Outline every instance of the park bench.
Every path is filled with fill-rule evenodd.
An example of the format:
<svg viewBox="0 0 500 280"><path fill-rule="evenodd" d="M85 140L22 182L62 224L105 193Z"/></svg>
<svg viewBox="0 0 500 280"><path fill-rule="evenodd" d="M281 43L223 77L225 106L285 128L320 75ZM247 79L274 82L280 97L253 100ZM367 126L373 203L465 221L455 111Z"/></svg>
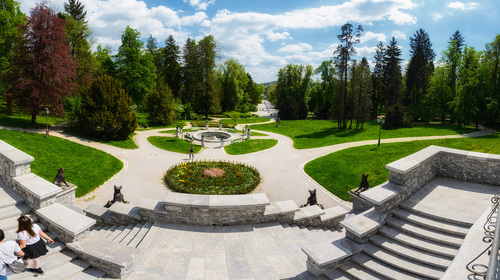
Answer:
<svg viewBox="0 0 500 280"><path fill-rule="evenodd" d="M231 144L233 144L239 142L243 139L239 138L238 138L233 140L232 139Z"/></svg>
<svg viewBox="0 0 500 280"><path fill-rule="evenodd" d="M229 132L236 133L236 129L232 128L229 128L227 131Z"/></svg>
<svg viewBox="0 0 500 280"><path fill-rule="evenodd" d="M199 127L197 126L193 126L195 127L191 127L190 130L191 131L198 131L199 129Z"/></svg>

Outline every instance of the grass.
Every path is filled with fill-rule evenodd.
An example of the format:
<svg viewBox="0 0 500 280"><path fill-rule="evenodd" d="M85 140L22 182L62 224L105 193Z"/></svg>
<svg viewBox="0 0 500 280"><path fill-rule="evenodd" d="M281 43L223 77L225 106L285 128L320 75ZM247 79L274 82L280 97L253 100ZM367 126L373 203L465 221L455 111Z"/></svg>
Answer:
<svg viewBox="0 0 500 280"><path fill-rule="evenodd" d="M266 134L253 131L251 131L251 136L269 136ZM164 130L162 131L157 132L159 133L163 133L175 135L175 130ZM190 132L192 131L187 128L182 130L184 131L182 132L185 134L184 132ZM245 132L242 130L237 130L236 133L244 134L243 133Z"/></svg>
<svg viewBox="0 0 500 280"><path fill-rule="evenodd" d="M133 138L136 134L137 133L133 133L125 140L103 140L96 137L90 136L86 134L82 131L74 128L69 128L64 131L65 133L78 137L101 143L106 144L125 149L137 149L138 147L136 143L134 142Z"/></svg>
<svg viewBox="0 0 500 280"><path fill-rule="evenodd" d="M185 141L178 138L173 137L151 136L153 137L148 137L148 141L153 145L161 149L174 152L186 154L189 154L189 151L191 144L192 146L191 142ZM199 152L201 150L201 146L195 145L193 145L194 151L195 154Z"/></svg>
<svg viewBox="0 0 500 280"><path fill-rule="evenodd" d="M253 140L248 140L230 145L224 147L225 151L231 155L238 155L252 153L268 149L276 145L278 141L274 139L257 139Z"/></svg>
<svg viewBox="0 0 500 280"><path fill-rule="evenodd" d="M0 130L0 139L21 150L33 156L36 160L31 163L31 169L33 173L51 182L57 173L57 168L64 167L65 171L66 180L78 186L75 192L77 197L85 195L98 187L123 168L123 163L116 158L104 152L63 139L56 137L52 137L46 138L44 134L21 132L16 131Z"/></svg>
<svg viewBox="0 0 500 280"><path fill-rule="evenodd" d="M342 199L348 201L352 201L348 193L349 190L359 187L362 172L369 175L368 180L372 188L388 180L389 176L389 172L385 167L385 165L416 152L431 145L435 145L440 146L487 153L500 154L500 133L497 133L486 137L416 141L397 143L383 144L377 148L377 145L373 145L351 148L343 150L321 157L310 162L305 165L304 169L307 174L332 193Z"/></svg>
<svg viewBox="0 0 500 280"><path fill-rule="evenodd" d="M281 134L289 137L293 134L294 147L298 149L305 149L326 146L348 142L378 139L379 133L379 126L375 120L364 124L364 129L359 131L349 130L338 130L336 121L324 120L305 120L285 121L281 120L281 127L277 127L275 123L252 125L252 129L268 131ZM471 128L460 128L451 125L421 124L416 123L413 128L405 128L390 130L381 129L381 139L405 137L433 136L442 135L450 135L467 133L475 131Z"/></svg>
<svg viewBox="0 0 500 280"><path fill-rule="evenodd" d="M35 125L31 125L31 115L20 113L15 113L11 115L6 114L5 105L1 105L0 108L0 125L3 126L13 127L28 128L35 128L42 129L46 127L46 119L45 115L41 116L37 116L36 120ZM50 126L67 121L63 118L57 118L53 116L48 116L47 123Z"/></svg>
<svg viewBox="0 0 500 280"><path fill-rule="evenodd" d="M250 124L257 123L266 122L270 120L269 118L255 118L251 117L253 118L240 118L236 120L236 123L239 124ZM222 119L220 120L224 123L234 123L234 121L233 120L228 118L229 119Z"/></svg>

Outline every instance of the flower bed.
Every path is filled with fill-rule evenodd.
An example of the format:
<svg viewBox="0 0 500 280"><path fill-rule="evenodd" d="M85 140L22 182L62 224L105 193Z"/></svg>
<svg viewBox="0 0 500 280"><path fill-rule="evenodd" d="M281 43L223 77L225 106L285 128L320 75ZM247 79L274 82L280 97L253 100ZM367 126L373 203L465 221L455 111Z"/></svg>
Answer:
<svg viewBox="0 0 500 280"><path fill-rule="evenodd" d="M245 194L251 192L260 182L260 174L255 168L241 163L234 163L222 161L198 161L179 164L174 166L167 171L164 177L164 181L168 188L177 192L197 194Z"/></svg>

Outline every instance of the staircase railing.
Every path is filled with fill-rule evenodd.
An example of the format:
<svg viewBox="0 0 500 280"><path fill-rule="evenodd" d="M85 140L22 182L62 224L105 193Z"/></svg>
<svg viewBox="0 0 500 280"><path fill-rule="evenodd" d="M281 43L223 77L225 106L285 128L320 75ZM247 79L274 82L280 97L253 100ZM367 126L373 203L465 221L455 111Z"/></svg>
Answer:
<svg viewBox="0 0 500 280"><path fill-rule="evenodd" d="M471 272L475 274L483 277L487 280L493 280L497 279L498 260L500 245L500 219L498 216L498 210L500 202L500 191L491 200L492 204L492 209L488 216L483 228L485 231L485 235L483 238L483 242L491 244L475 258L471 262L467 264L467 269ZM488 253L489 259L488 265L477 263L473 263L486 253Z"/></svg>

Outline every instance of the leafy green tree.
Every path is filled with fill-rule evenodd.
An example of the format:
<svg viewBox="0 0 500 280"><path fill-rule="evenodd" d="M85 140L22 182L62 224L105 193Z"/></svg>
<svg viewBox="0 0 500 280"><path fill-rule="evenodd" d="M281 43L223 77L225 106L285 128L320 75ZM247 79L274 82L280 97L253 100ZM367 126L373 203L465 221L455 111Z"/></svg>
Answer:
<svg viewBox="0 0 500 280"><path fill-rule="evenodd" d="M251 105L255 105L248 111L256 111L257 109L256 105L262 103L262 95L264 92L264 86L263 84L259 85L253 81L253 80L251 76L247 71L248 80L249 79L245 92L249 96Z"/></svg>
<svg viewBox="0 0 500 280"><path fill-rule="evenodd" d="M360 24L355 30L352 25L346 22L341 28L341 34L336 36L340 42L334 54L336 55L335 59L336 61L337 71L341 87L342 87L342 97L339 99L341 103L339 109L339 129L346 129L348 120L348 81L349 63L352 55L357 54L353 44L359 43L360 41L361 32L364 30Z"/></svg>
<svg viewBox="0 0 500 280"><path fill-rule="evenodd" d="M488 113L490 121L494 122L500 120L500 35L497 35L493 42L487 44L486 49L484 55L484 64L485 70L489 75L488 80L488 84L489 98L491 99L489 103Z"/></svg>
<svg viewBox="0 0 500 280"><path fill-rule="evenodd" d="M317 118L326 119L330 117L333 104L332 104L335 91L335 78L336 74L335 67L333 60L327 60L322 62L320 66L316 70L315 68L314 74L318 75L319 74L322 80L315 86L311 89L310 99L308 104L310 110L314 112L314 113Z"/></svg>
<svg viewBox="0 0 500 280"><path fill-rule="evenodd" d="M83 5L80 1L76 0L68 0L68 3L63 4L65 12L70 16L78 21L80 21L86 23L85 18L87 13L85 10L85 5Z"/></svg>
<svg viewBox="0 0 500 280"><path fill-rule="evenodd" d="M153 63L153 57L148 53L143 53L142 49L144 44L140 39L140 32L128 26L127 26L122 35L122 43L118 50L118 54L116 56L116 61L117 77L122 83L126 91L131 97L135 104L141 104L145 95L154 84L156 80L155 67Z"/></svg>
<svg viewBox="0 0 500 280"><path fill-rule="evenodd" d="M145 98L147 112L149 113L148 119L150 120L150 124L155 125L168 125L172 123L175 119L176 115L175 106L175 101L173 97L172 92L168 86L164 81L160 79L156 86L154 86L150 89Z"/></svg>
<svg viewBox="0 0 500 280"><path fill-rule="evenodd" d="M216 113L221 111L220 100L220 85L218 82L218 77L215 70L217 55L217 48L215 40L213 36L209 35L200 40L198 44L198 54L199 76L200 80L199 87L200 90L195 99L195 107L196 111L204 114L207 119L210 113Z"/></svg>
<svg viewBox="0 0 500 280"><path fill-rule="evenodd" d="M129 95L124 90L121 85L120 81L107 75L105 75L94 80L90 87L83 91L81 95L82 99L82 104L78 114L78 124L87 134L107 140L124 140L133 132L137 126L137 117L135 113L132 109L132 101Z"/></svg>
<svg viewBox="0 0 500 280"><path fill-rule="evenodd" d="M401 55L401 51L398 46L394 36L392 38L385 50L383 58L383 82L385 90L385 94L387 101L387 106L393 106L401 101L401 87L402 81L401 66L400 64L402 60L400 57Z"/></svg>
<svg viewBox="0 0 500 280"><path fill-rule="evenodd" d="M431 78L429 92L427 96L425 97L424 102L430 110L428 118L430 119L435 117L439 117L444 125L446 117L450 115L450 104L453 100L454 97L451 89L449 86L448 76L449 72L445 67L436 67L433 75Z"/></svg>
<svg viewBox="0 0 500 280"><path fill-rule="evenodd" d="M182 84L182 77L181 66L179 62L180 58L180 51L179 47L176 43L172 35L170 35L165 42L165 47L160 49L159 52L158 67L157 72L160 77L162 77L172 91L174 96L177 98L180 98L180 92Z"/></svg>
<svg viewBox="0 0 500 280"><path fill-rule="evenodd" d="M373 106L372 107L371 116L373 119L377 118L379 112L383 111L387 100L385 95L384 72L384 60L385 48L382 42L379 42L376 48L376 53L374 57L375 62L374 69L372 76L372 87L373 85L372 102Z"/></svg>
<svg viewBox="0 0 500 280"><path fill-rule="evenodd" d="M224 62L221 67L221 84L222 96L221 103L223 111L232 111L236 110L240 112L248 112L241 110L247 107L247 104L244 104L245 100L245 90L248 84L249 80L246 72L244 66L234 59L229 59Z"/></svg>
<svg viewBox="0 0 500 280"><path fill-rule="evenodd" d="M280 109L279 113L280 119L306 119L308 112L307 104L309 96L311 77L313 73L313 70L311 66L306 66L289 64L285 68L281 68L278 74L278 79L275 92L277 101L276 105Z"/></svg>
<svg viewBox="0 0 500 280"><path fill-rule="evenodd" d="M0 74L8 68L9 62L9 58L11 54L14 43L14 38L19 35L18 26L24 23L26 17L20 10L19 3L13 0L0 0L0 6L2 7L0 10ZM3 93L7 86L6 81L2 81L0 78L0 92Z"/></svg>
<svg viewBox="0 0 500 280"><path fill-rule="evenodd" d="M104 47L104 48L99 44L95 53L94 52L94 56L98 63L100 67L99 68L101 73L99 74L105 74L114 77L116 77L116 66L112 58L111 53L111 47L109 46Z"/></svg>
<svg viewBox="0 0 500 280"><path fill-rule="evenodd" d="M408 107L415 121L416 120L425 116L426 109L422 105L424 99L428 92L429 84L431 76L434 70L434 62L435 54L432 48L432 44L428 35L423 29L419 29L410 40L410 48L411 58L406 73L406 87L407 89L404 101L404 105Z"/></svg>
<svg viewBox="0 0 500 280"><path fill-rule="evenodd" d="M188 38L183 48L183 74L184 88L181 97L183 104L190 103L192 104L201 88L200 83L201 79L199 71L198 49L196 41L190 38Z"/></svg>
<svg viewBox="0 0 500 280"><path fill-rule="evenodd" d="M355 130L359 130L363 129L364 123L370 119L371 102L372 84L372 76L370 68L367 59L363 57L359 65L352 68L354 73L353 73L351 81L352 100L351 109L352 113L352 118L355 122Z"/></svg>
<svg viewBox="0 0 500 280"><path fill-rule="evenodd" d="M7 99L26 111L31 115L31 124L35 125L36 117L42 108L49 107L53 115L62 116L64 112L63 101L69 94L74 87L73 81L76 77L76 63L71 59L69 46L65 41L65 33L63 27L63 20L59 19L53 10L49 8L47 2L40 2L31 12L26 25L19 26L21 35L16 37L13 52L11 56L9 69L5 76L8 86L6 93Z"/></svg>
<svg viewBox="0 0 500 280"><path fill-rule="evenodd" d="M458 30L450 37L448 45L444 52L441 60L444 62L446 67L448 71L448 84L451 90L453 97L456 96L456 91L458 75L458 71L460 66L462 53L462 49L464 45L464 38Z"/></svg>

